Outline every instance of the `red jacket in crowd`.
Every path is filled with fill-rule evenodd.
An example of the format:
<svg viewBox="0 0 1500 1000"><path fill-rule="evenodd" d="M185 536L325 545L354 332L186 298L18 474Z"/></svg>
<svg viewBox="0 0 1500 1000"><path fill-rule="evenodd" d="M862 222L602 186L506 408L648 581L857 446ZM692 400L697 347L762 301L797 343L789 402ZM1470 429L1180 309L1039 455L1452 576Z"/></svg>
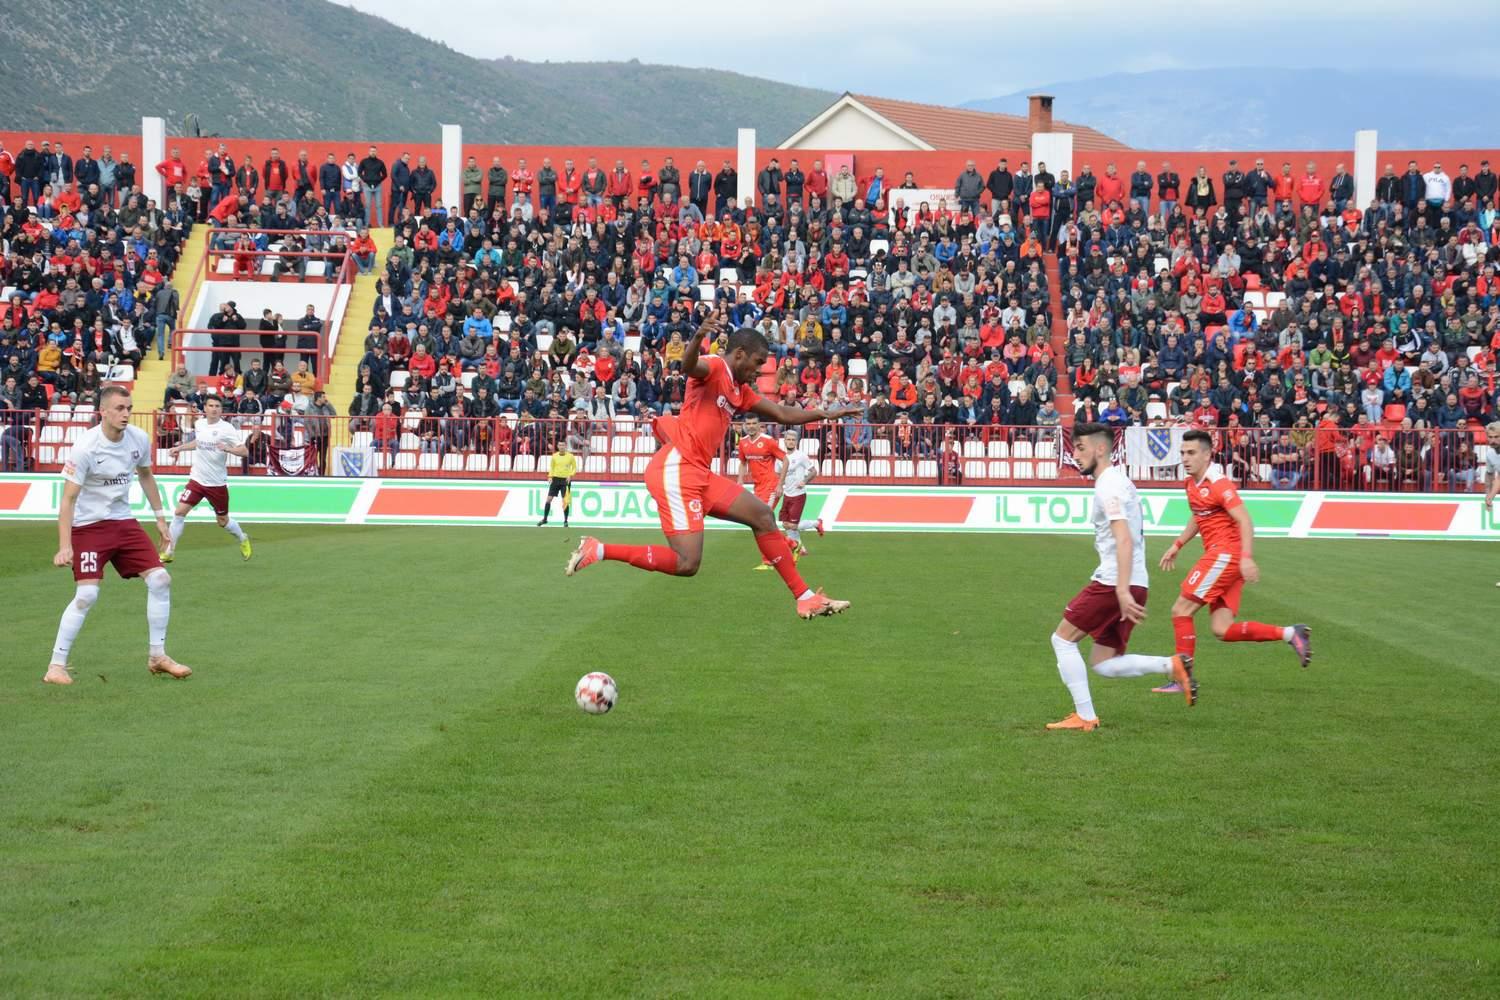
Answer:
<svg viewBox="0 0 1500 1000"><path fill-rule="evenodd" d="M157 173L163 177L168 191L172 190L176 184L186 184L188 174L186 166L180 158L174 157L158 163L155 168Z"/></svg>

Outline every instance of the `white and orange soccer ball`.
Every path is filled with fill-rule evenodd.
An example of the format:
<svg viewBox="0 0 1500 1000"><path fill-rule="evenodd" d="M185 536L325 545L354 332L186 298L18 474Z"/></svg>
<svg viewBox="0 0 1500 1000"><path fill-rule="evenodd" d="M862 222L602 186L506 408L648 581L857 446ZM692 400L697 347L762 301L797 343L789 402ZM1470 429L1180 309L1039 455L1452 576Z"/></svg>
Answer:
<svg viewBox="0 0 1500 1000"><path fill-rule="evenodd" d="M602 672L590 672L580 679L575 689L575 701L588 714L603 714L609 712L614 706L618 697L617 685L611 676Z"/></svg>

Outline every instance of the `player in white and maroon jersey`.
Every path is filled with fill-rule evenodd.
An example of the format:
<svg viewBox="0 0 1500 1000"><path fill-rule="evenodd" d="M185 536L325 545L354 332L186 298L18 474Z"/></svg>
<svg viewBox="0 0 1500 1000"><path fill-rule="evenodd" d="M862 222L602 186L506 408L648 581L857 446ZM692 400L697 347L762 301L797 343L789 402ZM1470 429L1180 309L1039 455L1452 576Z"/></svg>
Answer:
<svg viewBox="0 0 1500 1000"><path fill-rule="evenodd" d="M165 537L167 530L161 495L150 467L151 441L147 433L129 423L133 403L126 388L107 385L100 394L99 409L101 423L85 432L74 444L63 467L65 483L58 519L59 547L53 565L72 568L76 584L76 594L63 613L45 682L63 685L72 683L68 665L71 648L96 600L105 565L112 564L121 578L143 577L146 582L150 672L180 679L190 676L192 670L175 662L164 650L170 612L170 577L160 562L157 550L130 510L130 487L138 473L144 494L156 516L158 535Z"/></svg>
<svg viewBox="0 0 1500 1000"><path fill-rule="evenodd" d="M185 527L185 517L200 501L208 500L216 516L217 523L237 539L242 557L248 561L252 555L251 543L242 529L229 513L228 455L249 456L243 433L222 417L222 402L212 395L204 403L204 417L196 421L192 439L172 448L170 453L174 459L184 452L192 451L193 459L189 481L177 504L169 532L169 540L161 556L163 562L171 562Z"/></svg>
<svg viewBox="0 0 1500 1000"><path fill-rule="evenodd" d="M1484 478L1486 489L1484 501L1485 510L1492 513L1494 500L1500 493L1500 419L1486 425L1487 451ZM1500 581L1495 585L1500 588Z"/></svg>
<svg viewBox="0 0 1500 1000"><path fill-rule="evenodd" d="M1197 688L1190 658L1127 654L1125 650L1133 627L1144 618L1148 592L1148 577L1144 554L1143 514L1138 493L1123 468L1110 463L1114 437L1112 429L1101 423L1084 423L1074 429L1073 454L1081 473L1095 479L1091 521L1095 530L1095 547L1101 560L1088 585L1069 602L1051 640L1056 656L1059 673L1073 698L1076 710L1061 721L1047 724L1049 730L1094 731L1100 724L1092 703L1087 669L1077 644L1086 635L1093 639L1090 660L1094 671L1105 677L1136 677L1154 673L1166 674L1181 683L1189 706L1196 702Z"/></svg>
<svg viewBox="0 0 1500 1000"><path fill-rule="evenodd" d="M807 555L807 549L801 544L801 531L814 529L820 537L825 533L822 519L802 519L805 507L807 486L817 474L817 466L813 459L798 448L798 435L795 430L789 429L783 432L784 449L787 457L782 480L783 499L781 504L780 517L784 533L796 556Z"/></svg>

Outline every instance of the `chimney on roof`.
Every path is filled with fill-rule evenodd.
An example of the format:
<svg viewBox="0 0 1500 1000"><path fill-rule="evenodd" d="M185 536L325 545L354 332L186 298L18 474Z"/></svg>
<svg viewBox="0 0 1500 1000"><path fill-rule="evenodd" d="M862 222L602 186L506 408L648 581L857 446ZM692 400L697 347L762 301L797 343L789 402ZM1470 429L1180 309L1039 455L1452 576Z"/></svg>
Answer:
<svg viewBox="0 0 1500 1000"><path fill-rule="evenodd" d="M1030 133L1050 133L1053 129L1053 95L1043 94L1033 94L1028 96L1028 124Z"/></svg>

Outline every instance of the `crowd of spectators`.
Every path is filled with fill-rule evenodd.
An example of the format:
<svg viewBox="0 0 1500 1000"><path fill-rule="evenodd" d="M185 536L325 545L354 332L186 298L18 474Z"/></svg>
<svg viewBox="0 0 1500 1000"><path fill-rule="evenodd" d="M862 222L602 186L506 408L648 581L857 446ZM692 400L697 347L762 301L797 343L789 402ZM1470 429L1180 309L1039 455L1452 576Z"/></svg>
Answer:
<svg viewBox="0 0 1500 1000"><path fill-rule="evenodd" d="M771 159L741 198L733 164L601 161L466 162L459 196L442 205L430 165L403 152L388 162L376 146L313 166L305 153L288 163L275 150L259 170L218 147L192 171L175 155L161 166L176 217L276 229L393 224L396 244L382 262L363 230L350 248L361 270L380 273L351 415L372 420L384 409L484 416L510 411L525 419L654 415L679 408L686 390L679 363L685 341L706 316L764 331L775 355L760 387L790 402L864 405L863 423L953 427L961 437L1064 423L1072 413L1113 423L1188 423L1241 431L1273 468L1272 447L1315 432L1300 461L1316 464L1324 438L1348 448L1360 469L1378 460L1377 439L1408 431L1426 448L1435 429L1477 429L1496 412L1495 351L1500 345L1500 219L1491 167L1387 166L1372 199L1360 206L1344 165L1235 163L1221 176L1112 162L1071 172L1001 159L985 172L972 160L955 179L825 171L820 160ZM953 197L919 201L914 190L951 184Z"/></svg>
<svg viewBox="0 0 1500 1000"><path fill-rule="evenodd" d="M660 413L679 407L685 387L676 367L685 340L709 313L764 331L777 359L762 388L790 401L864 404L864 423L893 424L899 415L966 433L1058 423L1059 386L1085 416L1115 423L1184 423L1252 431L1250 470L1289 465L1283 446L1310 427L1329 441L1300 448L1303 464L1341 444L1367 469L1380 438L1413 431L1424 450L1436 429L1478 430L1495 411L1494 355L1500 344L1500 234L1495 179L1487 161L1449 180L1440 164L1387 171L1367 206L1353 205L1354 181L1340 163L1325 181L1315 163L1231 169L1215 181L1200 167L1184 181L1166 162L1154 176L1141 161L1128 176L1110 162L1099 176L1085 163L1076 176L1001 160L985 175L972 162L953 182L953 199L916 202L917 177L827 175L820 162L771 161L754 180L755 196L734 200L739 181L727 161L713 174L701 160L685 177L671 160L639 167L542 163L542 187L522 163L483 172L470 158L462 204L421 211L397 197L396 245L385 263L352 415L372 416L380 403L545 417ZM404 393L390 391L391 371L411 373Z"/></svg>
<svg viewBox="0 0 1500 1000"><path fill-rule="evenodd" d="M0 405L7 409L42 409L52 400L88 400L115 365L140 366L154 344L159 358L180 310L180 298L168 283L195 218L180 204L159 205L138 192L136 169L124 153L117 160L107 145L97 152L84 144L75 158L62 142L27 142L19 152L0 149L0 244L0 285L8 290L0 307Z"/></svg>

